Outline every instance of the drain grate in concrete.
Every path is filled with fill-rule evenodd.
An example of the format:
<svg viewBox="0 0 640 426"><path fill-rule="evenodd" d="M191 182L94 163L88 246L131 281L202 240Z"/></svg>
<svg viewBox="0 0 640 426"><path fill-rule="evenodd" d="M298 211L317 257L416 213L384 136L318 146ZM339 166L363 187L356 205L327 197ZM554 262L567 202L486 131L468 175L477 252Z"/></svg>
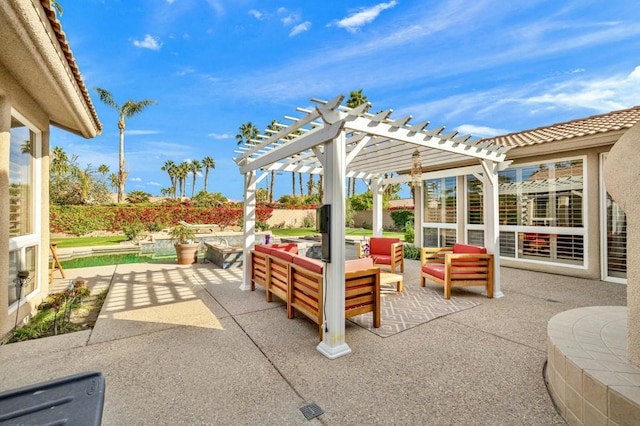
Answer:
<svg viewBox="0 0 640 426"><path fill-rule="evenodd" d="M324 412L317 404L313 403L307 405L300 408L300 410L303 414L307 420L310 420L324 414Z"/></svg>

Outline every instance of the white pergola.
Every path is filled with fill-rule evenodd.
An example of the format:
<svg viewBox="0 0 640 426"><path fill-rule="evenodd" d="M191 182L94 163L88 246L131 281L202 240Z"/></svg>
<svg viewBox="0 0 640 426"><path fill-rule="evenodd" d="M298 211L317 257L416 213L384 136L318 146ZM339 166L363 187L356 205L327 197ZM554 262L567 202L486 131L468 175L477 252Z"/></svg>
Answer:
<svg viewBox="0 0 640 426"><path fill-rule="evenodd" d="M332 262L325 264L325 326L327 331L317 349L331 360L351 352L345 340L345 189L345 178L350 177L367 180L373 195L373 235L382 236L382 195L386 185L411 181L412 155L418 150L423 172L420 181L448 176L474 175L483 183L484 221L484 233L485 245L489 253L494 253L495 263L494 297L501 297L499 266L498 215L498 172L506 167L505 156L509 148L455 133L443 133L444 127L427 131L428 122L410 125L411 116L395 119L391 118L392 110L372 114L368 113L369 103L352 109L342 105L344 94L328 102L316 99L310 99L317 106L313 109L296 108L302 117L283 117L292 124L281 126L279 131L263 135L242 145L235 160L244 176L244 281L240 289L250 289L250 252L255 244L256 185L273 170L324 175L324 204L330 204L332 213L330 226ZM415 246L422 247L423 201L422 191L415 191L415 223L420 232L415 232ZM401 174L391 178L383 178L393 173Z"/></svg>

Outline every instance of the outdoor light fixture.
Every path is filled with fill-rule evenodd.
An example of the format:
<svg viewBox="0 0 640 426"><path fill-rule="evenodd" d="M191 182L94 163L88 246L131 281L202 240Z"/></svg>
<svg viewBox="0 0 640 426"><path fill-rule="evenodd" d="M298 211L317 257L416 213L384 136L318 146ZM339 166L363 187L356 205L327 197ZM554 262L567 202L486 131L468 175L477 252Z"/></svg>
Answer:
<svg viewBox="0 0 640 426"><path fill-rule="evenodd" d="M422 178L422 161L420 153L417 147L412 156L412 165L410 174L414 185L420 185Z"/></svg>
<svg viewBox="0 0 640 426"><path fill-rule="evenodd" d="M22 296L22 292L24 285L30 282L31 280L29 271L18 271L16 279L14 279L16 294L18 301L18 307L16 310L16 318L14 327L13 332L17 329L18 318L21 298Z"/></svg>

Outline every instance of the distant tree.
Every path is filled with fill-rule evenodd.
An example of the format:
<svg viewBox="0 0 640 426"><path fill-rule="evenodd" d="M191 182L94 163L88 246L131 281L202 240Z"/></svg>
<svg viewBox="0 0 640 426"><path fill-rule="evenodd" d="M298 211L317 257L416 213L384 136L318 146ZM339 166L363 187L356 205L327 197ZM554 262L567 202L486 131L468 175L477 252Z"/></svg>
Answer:
<svg viewBox="0 0 640 426"><path fill-rule="evenodd" d="M190 164L189 165L189 170L192 174L193 175L192 188L191 197L193 197L195 192L195 188L196 182L197 173L201 171L202 170L202 166L199 160L192 160Z"/></svg>
<svg viewBox="0 0 640 426"><path fill-rule="evenodd" d="M51 204L66 205L91 204L108 202L108 189L104 180L94 178L95 171L90 164L83 168L79 164L77 156L68 157L65 151L59 147L54 147L51 152L51 160L50 173L49 196Z"/></svg>
<svg viewBox="0 0 640 426"><path fill-rule="evenodd" d="M176 188L176 182L175 167L176 167L175 163L171 160L167 160L161 168L161 170L167 172L168 175L170 180L172 190L172 194L173 198L175 198Z"/></svg>
<svg viewBox="0 0 640 426"><path fill-rule="evenodd" d="M140 113L149 106L157 103L156 101L147 99L140 101L127 100L124 104L120 105L115 102L110 92L102 88L97 87L96 90L101 101L108 106L117 111L120 117L118 122L118 126L120 134L119 159L119 168L118 172L119 182L117 198L118 203L122 202L123 197L125 190L125 182L128 174L125 170L124 148L125 118L130 118Z"/></svg>
<svg viewBox="0 0 640 426"><path fill-rule="evenodd" d="M270 173L271 175L269 191L269 202L273 202L273 198L275 181L276 171L272 169ZM278 127L279 122L276 120L272 120L270 124L267 126L267 130L268 130L267 134L273 134L277 133L279 128ZM295 187L294 189L294 195L295 193Z"/></svg>
<svg viewBox="0 0 640 426"><path fill-rule="evenodd" d="M108 181L110 186L112 187L115 192L119 186L119 182L118 175L115 173L110 173L107 178Z"/></svg>
<svg viewBox="0 0 640 426"><path fill-rule="evenodd" d="M186 179L188 174L190 170L190 163L184 161L178 165L175 170L176 174L179 184L180 198L186 198Z"/></svg>
<svg viewBox="0 0 640 426"><path fill-rule="evenodd" d="M250 121L249 122L242 124L239 129L239 133L236 136L237 144L240 145L243 143L247 144L251 144L251 141L256 139L259 133L259 129Z"/></svg>
<svg viewBox="0 0 640 426"><path fill-rule="evenodd" d="M97 172L101 174L103 177L107 175L110 172L109 167L103 164L102 164L97 168Z"/></svg>
<svg viewBox="0 0 640 426"><path fill-rule="evenodd" d="M203 166L205 170L204 183L204 191L207 192L207 187L210 169L215 169L215 162L213 158L208 156L202 159L202 166Z"/></svg>
<svg viewBox="0 0 640 426"><path fill-rule="evenodd" d="M229 200L220 192L210 193L203 190L194 195L191 200L191 204L197 207L219 207Z"/></svg>
<svg viewBox="0 0 640 426"><path fill-rule="evenodd" d="M51 0L50 3L52 7L56 10L59 16L62 16L63 14L63 9L59 2L55 0Z"/></svg>
<svg viewBox="0 0 640 426"><path fill-rule="evenodd" d="M345 105L350 108L355 108L359 106L368 102L368 98L362 94L362 89L358 89L360 90L351 91L348 99ZM347 187L347 197L355 196L356 188L356 178L349 177Z"/></svg>
<svg viewBox="0 0 640 426"><path fill-rule="evenodd" d="M143 191L138 190L134 190L134 191L129 192L126 197L126 201L129 203L133 204L148 203L150 202L151 194L148 193Z"/></svg>

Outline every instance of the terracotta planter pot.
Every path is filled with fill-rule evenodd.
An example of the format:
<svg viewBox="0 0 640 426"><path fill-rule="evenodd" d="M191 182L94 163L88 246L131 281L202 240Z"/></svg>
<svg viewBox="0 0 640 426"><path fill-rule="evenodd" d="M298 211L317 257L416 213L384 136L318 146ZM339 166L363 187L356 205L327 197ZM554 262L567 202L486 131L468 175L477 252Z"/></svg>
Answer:
<svg viewBox="0 0 640 426"><path fill-rule="evenodd" d="M199 246L199 243L193 243L191 244L173 244L176 250L177 256L177 264L192 264L197 262L197 254Z"/></svg>

